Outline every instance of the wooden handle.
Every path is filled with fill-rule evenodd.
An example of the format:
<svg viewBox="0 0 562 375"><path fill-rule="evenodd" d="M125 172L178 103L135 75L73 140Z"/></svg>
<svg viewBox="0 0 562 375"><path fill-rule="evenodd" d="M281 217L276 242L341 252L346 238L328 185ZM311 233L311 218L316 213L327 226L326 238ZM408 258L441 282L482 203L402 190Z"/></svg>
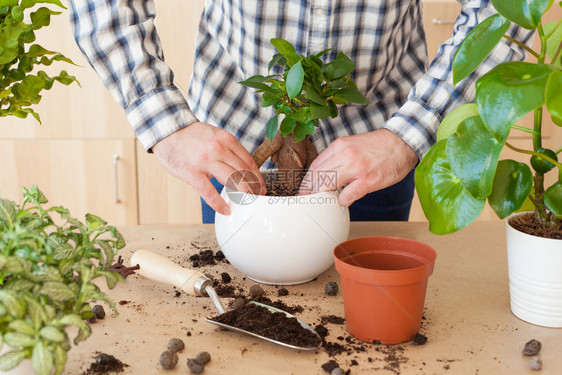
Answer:
<svg viewBox="0 0 562 375"><path fill-rule="evenodd" d="M140 249L135 252L132 257L130 262L132 266L139 264L140 268L136 273L155 281L172 285L192 295L200 295L196 292L195 285L196 281L201 278L208 279L200 272L184 268L164 257L148 250Z"/></svg>

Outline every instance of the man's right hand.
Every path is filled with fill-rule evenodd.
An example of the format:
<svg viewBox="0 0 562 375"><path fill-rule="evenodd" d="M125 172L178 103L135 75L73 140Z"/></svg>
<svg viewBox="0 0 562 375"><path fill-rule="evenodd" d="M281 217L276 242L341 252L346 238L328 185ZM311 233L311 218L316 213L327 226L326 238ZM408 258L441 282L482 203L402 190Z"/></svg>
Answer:
<svg viewBox="0 0 562 375"><path fill-rule="evenodd" d="M201 197L216 211L224 215L230 215L230 207L221 197L209 180L211 177L215 177L219 182L225 185L230 177L241 171L249 171L259 178L259 192L254 180L247 181L245 174L241 176L242 182L236 186L240 191L257 194L265 194L266 190L265 183L254 160L248 152L231 133L206 123L196 122L170 135L153 146L152 150L160 163L170 174L189 184L198 191Z"/></svg>

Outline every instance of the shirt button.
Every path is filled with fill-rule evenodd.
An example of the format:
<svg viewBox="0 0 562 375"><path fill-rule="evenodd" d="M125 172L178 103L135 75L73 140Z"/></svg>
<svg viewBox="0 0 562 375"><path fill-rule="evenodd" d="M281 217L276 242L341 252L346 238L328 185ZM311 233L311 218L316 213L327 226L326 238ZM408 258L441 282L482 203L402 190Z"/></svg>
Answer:
<svg viewBox="0 0 562 375"><path fill-rule="evenodd" d="M315 15L321 17L325 15L326 13L326 11L324 9L320 8L315 10Z"/></svg>

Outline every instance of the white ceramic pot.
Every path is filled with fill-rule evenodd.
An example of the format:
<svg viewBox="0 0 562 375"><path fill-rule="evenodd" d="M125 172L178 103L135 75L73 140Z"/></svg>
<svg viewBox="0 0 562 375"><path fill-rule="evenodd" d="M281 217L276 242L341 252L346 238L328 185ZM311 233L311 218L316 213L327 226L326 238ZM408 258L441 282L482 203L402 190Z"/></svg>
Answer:
<svg viewBox="0 0 562 375"><path fill-rule="evenodd" d="M0 374L5 375L28 375L37 374L33 368L32 361L31 359L24 359L19 365L12 369L8 371L0 371ZM1 356L13 350L13 348L7 344L3 344L0 349L0 356Z"/></svg>
<svg viewBox="0 0 562 375"><path fill-rule="evenodd" d="M562 240L544 238L530 235L513 229L509 224L510 217L506 222L506 230L510 295L511 311L520 319L537 325L549 327L562 327ZM523 215L523 213L511 216Z"/></svg>
<svg viewBox="0 0 562 375"><path fill-rule="evenodd" d="M334 262L332 251L335 246L348 238L350 224L348 208L339 205L337 201L337 192L325 192L302 196L286 197L273 197L239 193L225 186L221 194L231 208L231 215L225 216L217 213L215 219L215 228L218 244L230 263L248 277L259 283L281 285L299 284L312 280L330 267Z"/></svg>

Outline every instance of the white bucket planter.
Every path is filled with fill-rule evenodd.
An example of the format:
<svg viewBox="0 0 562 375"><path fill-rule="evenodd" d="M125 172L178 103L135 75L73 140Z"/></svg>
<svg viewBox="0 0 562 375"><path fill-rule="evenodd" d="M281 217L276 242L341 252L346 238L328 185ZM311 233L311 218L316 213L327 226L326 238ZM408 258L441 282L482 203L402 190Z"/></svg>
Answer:
<svg viewBox="0 0 562 375"><path fill-rule="evenodd" d="M7 371L0 371L0 374L5 375L29 375L36 374L32 364L32 359L24 359L20 364L11 370ZM13 350L13 348L7 344L3 344L0 349L0 356Z"/></svg>
<svg viewBox="0 0 562 375"><path fill-rule="evenodd" d="M511 310L515 316L527 322L546 327L562 327L562 240L537 237L513 229L509 224L509 219L525 213L514 215L506 220L506 231L510 296Z"/></svg>
<svg viewBox="0 0 562 375"><path fill-rule="evenodd" d="M260 283L282 285L298 284L312 280L330 267L334 261L332 253L335 246L348 238L350 224L348 208L339 205L337 201L337 192L325 192L302 196L287 197L263 196L241 193L226 187L221 194L231 208L231 214L226 216L215 214L215 230L218 243L229 262L248 277Z"/></svg>

